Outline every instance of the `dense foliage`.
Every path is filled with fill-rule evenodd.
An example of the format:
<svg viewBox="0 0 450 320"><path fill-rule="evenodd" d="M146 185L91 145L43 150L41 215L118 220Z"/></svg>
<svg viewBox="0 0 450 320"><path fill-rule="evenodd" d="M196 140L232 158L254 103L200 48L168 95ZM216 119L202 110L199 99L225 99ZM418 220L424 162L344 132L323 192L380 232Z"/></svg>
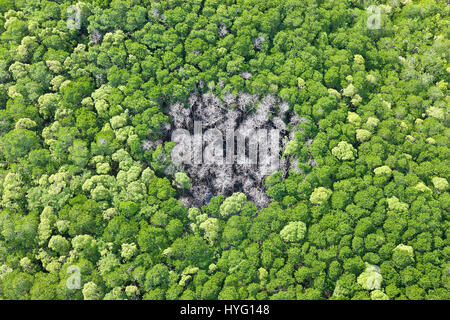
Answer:
<svg viewBox="0 0 450 320"><path fill-rule="evenodd" d="M102 0L78 2L80 30L67 23L74 11L71 1L0 0L0 297L4 299L450 299L449 193L450 161L448 116L449 96L449 7L446 1L420 0L364 1L354 0L189 0ZM298 160L298 167L285 175L277 172L265 178L265 192L271 199L266 208L258 209L243 192L212 197L207 205L187 207L179 200L192 186L186 173L167 174L173 142L163 139L172 120L168 108L175 103L186 104L189 96L211 93L222 98L226 95L277 95L301 118L294 137L287 144L283 156ZM381 7L381 28L373 29L367 27L369 3Z"/></svg>

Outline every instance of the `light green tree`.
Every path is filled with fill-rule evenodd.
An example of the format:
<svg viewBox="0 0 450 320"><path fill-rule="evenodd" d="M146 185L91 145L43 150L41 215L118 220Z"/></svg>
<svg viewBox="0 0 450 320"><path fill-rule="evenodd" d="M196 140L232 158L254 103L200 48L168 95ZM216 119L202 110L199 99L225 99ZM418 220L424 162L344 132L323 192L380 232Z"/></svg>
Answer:
<svg viewBox="0 0 450 320"><path fill-rule="evenodd" d="M447 179L438 177L433 177L432 180L432 182L435 188L441 192L443 192L447 190L449 185Z"/></svg>
<svg viewBox="0 0 450 320"><path fill-rule="evenodd" d="M138 250L136 244L134 243L123 243L121 247L121 255L125 260L129 260L136 254Z"/></svg>
<svg viewBox="0 0 450 320"><path fill-rule="evenodd" d="M347 142L343 141L340 141L337 146L332 149L332 154L337 158L340 160L344 161L349 160L353 160L355 159L356 151L352 145Z"/></svg>
<svg viewBox="0 0 450 320"><path fill-rule="evenodd" d="M407 211L409 207L410 206L406 203L401 202L397 197L393 196L393 197L387 199L389 209L391 210L402 211Z"/></svg>
<svg viewBox="0 0 450 320"><path fill-rule="evenodd" d="M420 182L416 184L414 188L419 191L422 192L430 191L432 190L423 183L424 182Z"/></svg>
<svg viewBox="0 0 450 320"><path fill-rule="evenodd" d="M388 177L390 177L392 173L392 171L389 166L384 165L379 167L378 167L374 169L375 176L376 175L380 175Z"/></svg>
<svg viewBox="0 0 450 320"><path fill-rule="evenodd" d="M315 188L310 197L310 201L311 203L319 205L327 201L332 194L332 191L329 189L322 187L317 187L319 188Z"/></svg>
<svg viewBox="0 0 450 320"><path fill-rule="evenodd" d="M103 298L103 294L101 290L97 285L96 283L92 282L88 282L83 285L82 293L85 301L86 300L100 300Z"/></svg>
<svg viewBox="0 0 450 320"><path fill-rule="evenodd" d="M383 291L379 290L375 290L371 292L371 300L389 300L389 298Z"/></svg>
<svg viewBox="0 0 450 320"><path fill-rule="evenodd" d="M413 247L407 245L401 244L398 245L398 246L393 249L392 259L394 263L398 268L402 269L411 264L414 262L414 254Z"/></svg>
<svg viewBox="0 0 450 320"><path fill-rule="evenodd" d="M71 247L70 242L66 239L60 235L55 235L50 238L48 245L48 247L56 252L60 255L66 255L69 251Z"/></svg>
<svg viewBox="0 0 450 320"><path fill-rule="evenodd" d="M211 244L212 244L218 239L220 230L220 224L218 219L214 218L208 218L208 219L201 223L200 222L199 229L204 232L204 238Z"/></svg>
<svg viewBox="0 0 450 320"><path fill-rule="evenodd" d="M280 235L283 240L287 242L298 242L304 239L306 232L307 228L305 223L301 221L292 221L294 222L290 222L280 231Z"/></svg>
<svg viewBox="0 0 450 320"><path fill-rule="evenodd" d="M372 135L373 134L369 131L365 129L357 129L356 132L356 139L361 142L363 142L369 140Z"/></svg>
<svg viewBox="0 0 450 320"><path fill-rule="evenodd" d="M187 175L185 172L178 172L176 173L175 174L175 179L174 184L179 187L185 189L189 189L192 187L191 180Z"/></svg>

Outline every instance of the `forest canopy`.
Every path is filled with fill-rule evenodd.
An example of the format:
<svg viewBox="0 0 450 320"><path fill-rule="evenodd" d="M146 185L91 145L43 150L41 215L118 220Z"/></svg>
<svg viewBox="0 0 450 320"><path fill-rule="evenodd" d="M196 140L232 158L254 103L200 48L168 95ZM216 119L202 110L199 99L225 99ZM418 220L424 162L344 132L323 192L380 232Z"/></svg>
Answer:
<svg viewBox="0 0 450 320"><path fill-rule="evenodd" d="M449 7L447 1L433 0L241 0L167 0L120 0L68 1L0 0L0 299L92 300L144 299L371 300L450 300L449 191L450 168L449 89L450 74ZM177 144L169 139L173 128L189 128L184 112L193 106L194 98L209 107L212 99L223 101L221 111L242 120L249 104L255 122L263 99L273 112L260 123L283 131L280 158L285 167L255 179L244 166L229 181L216 170L212 188L205 187L213 172L174 167L171 155ZM220 109L218 103L206 113L210 122Z"/></svg>

